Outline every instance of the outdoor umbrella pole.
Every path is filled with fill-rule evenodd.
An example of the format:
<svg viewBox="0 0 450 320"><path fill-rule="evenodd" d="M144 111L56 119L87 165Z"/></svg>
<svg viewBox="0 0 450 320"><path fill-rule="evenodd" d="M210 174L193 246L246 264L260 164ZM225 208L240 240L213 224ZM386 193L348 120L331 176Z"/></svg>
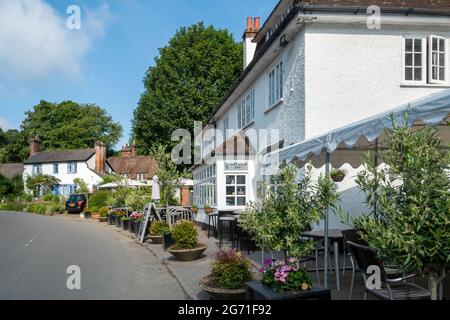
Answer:
<svg viewBox="0 0 450 320"><path fill-rule="evenodd" d="M324 237L324 285L327 289L328 287L328 253L329 247L328 243L329 237L329 212L330 208L327 204L325 215ZM330 173L330 154L327 150L326 155L326 176L329 177Z"/></svg>

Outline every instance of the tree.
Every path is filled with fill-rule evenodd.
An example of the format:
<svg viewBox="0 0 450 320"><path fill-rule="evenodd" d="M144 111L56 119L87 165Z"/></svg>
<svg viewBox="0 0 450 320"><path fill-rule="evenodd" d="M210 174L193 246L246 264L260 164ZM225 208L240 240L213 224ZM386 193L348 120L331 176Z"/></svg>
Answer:
<svg viewBox="0 0 450 320"><path fill-rule="evenodd" d="M42 101L32 109L33 110L26 113L26 117L22 123L21 127L22 133L22 154L28 154L28 140L34 135L38 135L42 142L42 150L54 150L88 148L92 148L96 141L100 140L105 143L109 151L118 142L122 134L122 126L118 123L113 121L105 110L93 104L87 104L83 105L70 101L66 101L58 104Z"/></svg>
<svg viewBox="0 0 450 320"><path fill-rule="evenodd" d="M213 110L223 98L242 70L242 46L234 41L230 33L226 30L215 29L213 26L205 27L203 23L199 23L186 28L179 29L167 46L159 50L160 56L155 59L156 65L148 69L144 80L145 90L134 113L132 134L139 148L139 152L146 154L156 146L160 144L166 146L166 151L171 144L171 135L173 131L180 128L193 130L194 121L206 121Z"/></svg>
<svg viewBox="0 0 450 320"><path fill-rule="evenodd" d="M274 177L276 188L267 192L267 194L261 202L252 204L241 216L241 226L248 231L260 247L284 252L286 261L289 255L299 257L309 255L314 248L314 241L303 239L300 235L309 230L313 222L318 222L323 216L327 207L336 208L339 195L334 192L334 185L330 178L321 176L317 184L312 185L311 168L308 168L304 177L301 181L297 182L297 168L293 165L288 165L280 170L278 175Z"/></svg>
<svg viewBox="0 0 450 320"><path fill-rule="evenodd" d="M366 194L368 204L377 215L364 215L354 220L354 224L365 231L360 234L369 244L373 248L377 250L381 260L400 266L404 273L426 274L430 280L432 299L437 299L438 283L443 280L450 265L450 179L448 173L450 166L450 152L446 149L440 149L441 142L436 129L427 127L418 131L414 131L405 126L400 126L394 123L393 130L387 135L387 150L382 155L383 162L388 166L381 168L374 167L368 156L365 162L365 170L359 174L357 182L362 191Z"/></svg>
<svg viewBox="0 0 450 320"><path fill-rule="evenodd" d="M9 130L4 132L0 131L0 163L22 162L28 155L28 148L25 147L26 140L21 132L17 130Z"/></svg>
<svg viewBox="0 0 450 320"><path fill-rule="evenodd" d="M53 186L58 184L60 183L59 179L49 175L38 174L38 175L31 176L27 178L26 182L26 186L28 190L32 191L34 196L39 196L39 195L35 193L37 192L37 188L39 185L42 189L44 195L45 195L50 193Z"/></svg>
<svg viewBox="0 0 450 320"><path fill-rule="evenodd" d="M172 161L171 154L166 153L164 146L161 145L153 149L152 154L154 158L158 164L158 168L156 171L159 181L161 197L160 203L167 205L176 205L178 204L175 198L176 191L181 187L181 182L183 174L178 171L176 164Z"/></svg>
<svg viewBox="0 0 450 320"><path fill-rule="evenodd" d="M0 198L2 198L9 194L11 190L11 185L9 180L4 176L0 174Z"/></svg>

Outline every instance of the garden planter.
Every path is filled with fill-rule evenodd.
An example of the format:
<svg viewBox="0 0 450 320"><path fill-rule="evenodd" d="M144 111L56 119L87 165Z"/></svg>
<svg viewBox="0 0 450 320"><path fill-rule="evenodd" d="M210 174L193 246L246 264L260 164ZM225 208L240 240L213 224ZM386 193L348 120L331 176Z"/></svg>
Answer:
<svg viewBox="0 0 450 320"><path fill-rule="evenodd" d="M135 228L134 232L136 237L138 236L139 230L142 222L140 220L139 222L135 222L135 224L134 228Z"/></svg>
<svg viewBox="0 0 450 320"><path fill-rule="evenodd" d="M246 291L245 287L238 289L229 289L217 288L214 284L214 277L210 275L200 280L199 284L202 290L206 292L210 295L216 300L233 300L237 301L246 299Z"/></svg>
<svg viewBox="0 0 450 320"><path fill-rule="evenodd" d="M205 208L204 211L207 215L209 215L213 213L213 209L211 208Z"/></svg>
<svg viewBox="0 0 450 320"><path fill-rule="evenodd" d="M128 230L129 228L129 222L131 221L127 220L122 220L122 227L124 231Z"/></svg>
<svg viewBox="0 0 450 320"><path fill-rule="evenodd" d="M117 227L119 228L123 228L123 221L119 216L118 218L118 222Z"/></svg>
<svg viewBox="0 0 450 320"><path fill-rule="evenodd" d="M311 300L331 300L331 291L317 284L313 284L312 288L308 290L293 292L288 291L284 292L278 292L271 288L264 285L260 282L256 281L253 281L246 283L247 300Z"/></svg>
<svg viewBox="0 0 450 320"><path fill-rule="evenodd" d="M163 244L164 240L164 238L165 237L161 236L150 235L149 237L152 241L153 244L157 244L159 245Z"/></svg>
<svg viewBox="0 0 450 320"><path fill-rule="evenodd" d="M184 261L193 261L199 259L203 253L207 248L207 246L203 244L198 244L197 248L193 249L180 249L176 247L176 245L170 247L168 250L177 260Z"/></svg>
<svg viewBox="0 0 450 320"><path fill-rule="evenodd" d="M164 235L163 238L164 241L163 245L165 250L167 251L171 246L175 244L175 242L171 234L167 234L169 235Z"/></svg>
<svg viewBox="0 0 450 320"><path fill-rule="evenodd" d="M338 183L342 182L345 178L345 176L331 176L331 178L334 182Z"/></svg>

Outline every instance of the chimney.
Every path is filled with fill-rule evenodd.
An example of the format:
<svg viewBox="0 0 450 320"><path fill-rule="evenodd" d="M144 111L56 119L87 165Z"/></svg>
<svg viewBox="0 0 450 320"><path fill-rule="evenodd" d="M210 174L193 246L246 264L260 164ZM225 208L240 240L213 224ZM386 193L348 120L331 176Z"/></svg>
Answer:
<svg viewBox="0 0 450 320"><path fill-rule="evenodd" d="M95 170L100 173L105 173L106 153L106 147L104 143L98 140L95 144Z"/></svg>
<svg viewBox="0 0 450 320"><path fill-rule="evenodd" d="M131 147L131 149L130 154L132 158L136 158L137 154L136 147L137 146L133 143Z"/></svg>
<svg viewBox="0 0 450 320"><path fill-rule="evenodd" d="M251 17L247 17L247 27L244 33L243 37L244 55L244 69L251 63L254 57L257 45L257 44L252 42L260 28L260 17L255 17L254 19Z"/></svg>
<svg viewBox="0 0 450 320"><path fill-rule="evenodd" d="M122 147L121 156L124 157L131 157L131 150L128 146L128 144L126 144L126 145Z"/></svg>
<svg viewBox="0 0 450 320"><path fill-rule="evenodd" d="M41 141L38 136L39 135L36 135L30 140L29 145L29 149L30 157L33 156L39 152L40 152L40 147Z"/></svg>

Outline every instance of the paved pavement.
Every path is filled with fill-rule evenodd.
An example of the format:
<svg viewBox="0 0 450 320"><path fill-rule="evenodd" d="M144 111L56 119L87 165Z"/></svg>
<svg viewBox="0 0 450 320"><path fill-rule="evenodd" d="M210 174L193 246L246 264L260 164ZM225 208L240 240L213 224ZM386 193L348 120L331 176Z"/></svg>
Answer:
<svg viewBox="0 0 450 320"><path fill-rule="evenodd" d="M180 300L190 298L177 279L168 269L164 261L152 254L144 247L106 225L73 217L48 217L24 213L10 213L0 212L0 299L62 299L67 300L76 299L157 299ZM70 265L78 265L81 270L81 290L68 290L66 283L69 276L66 271Z"/></svg>

